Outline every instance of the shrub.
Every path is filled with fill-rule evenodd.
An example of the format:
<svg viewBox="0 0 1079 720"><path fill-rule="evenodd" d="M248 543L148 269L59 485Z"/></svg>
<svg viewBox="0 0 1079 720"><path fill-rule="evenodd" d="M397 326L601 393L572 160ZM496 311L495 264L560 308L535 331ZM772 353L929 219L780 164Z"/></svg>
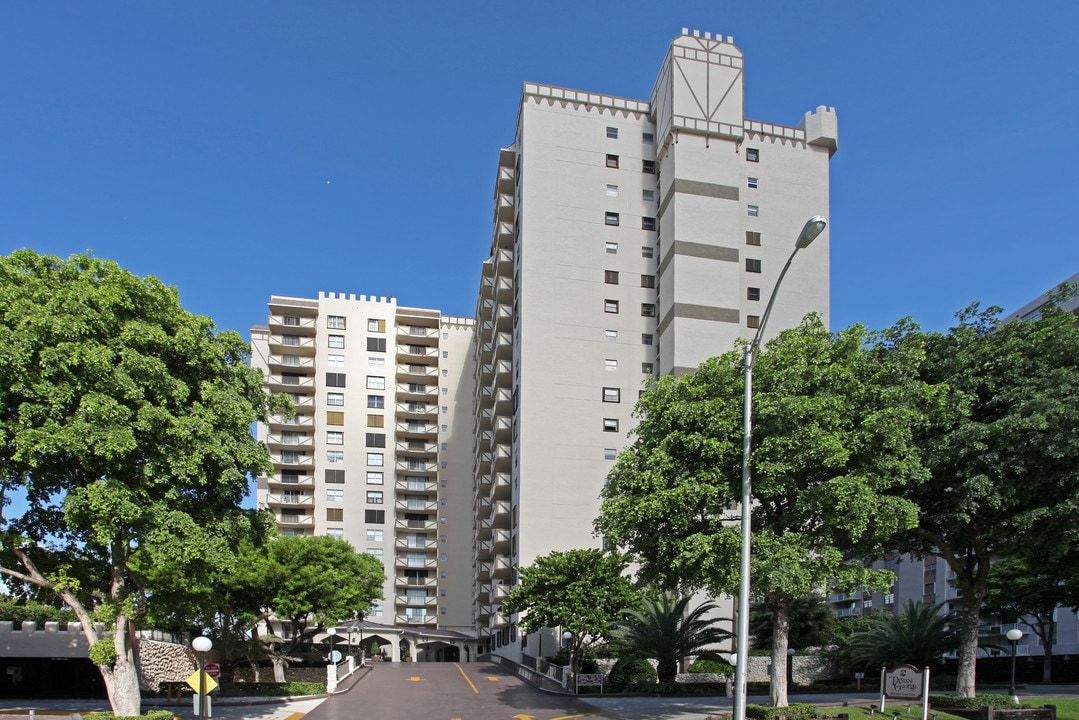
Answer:
<svg viewBox="0 0 1079 720"><path fill-rule="evenodd" d="M95 666L111 666L115 663L117 656L114 640L111 637L99 639L88 648L88 657Z"/></svg>
<svg viewBox="0 0 1079 720"><path fill-rule="evenodd" d="M244 695L274 697L325 694L325 683L292 681L283 683L263 682L257 682L238 683L235 687L242 690Z"/></svg>
<svg viewBox="0 0 1079 720"><path fill-rule="evenodd" d="M940 709L975 709L983 707L1006 708L1015 708L1019 707L1012 696L999 694L984 694L969 698L946 695L938 695L930 694L929 701L931 706Z"/></svg>
<svg viewBox="0 0 1079 720"><path fill-rule="evenodd" d="M621 689L637 685L646 684L650 685L657 682L657 672L651 663L646 659L620 659L613 667L608 678L608 684L614 689Z"/></svg>
<svg viewBox="0 0 1079 720"><path fill-rule="evenodd" d="M550 663L556 666L563 667L569 665L568 649L562 648L555 655L544 658ZM592 655L587 653L581 662L581 667L580 672L585 673L594 673L598 672L598 664Z"/></svg>
<svg viewBox="0 0 1079 720"><path fill-rule="evenodd" d="M777 717L781 716L790 720L804 720L821 716L818 709L815 705L807 703L792 703L786 707L777 707L751 704L746 706L746 717L756 720L772 720Z"/></svg>
<svg viewBox="0 0 1079 720"><path fill-rule="evenodd" d="M733 667L727 663L713 659L701 658L690 664L687 672L691 673L710 674L715 674L729 676L733 674Z"/></svg>
<svg viewBox="0 0 1079 720"><path fill-rule="evenodd" d="M39 629L43 629L44 623L53 621L64 623L77 621L74 611L55 607L32 601L22 602L6 596L0 595L0 620L13 620L13 629L17 630L21 628L23 622L36 622Z"/></svg>
<svg viewBox="0 0 1079 720"><path fill-rule="evenodd" d="M153 710L138 716L123 716L115 715L110 711L106 711L87 713L84 716L92 720L174 720L174 715L172 711L168 710Z"/></svg>

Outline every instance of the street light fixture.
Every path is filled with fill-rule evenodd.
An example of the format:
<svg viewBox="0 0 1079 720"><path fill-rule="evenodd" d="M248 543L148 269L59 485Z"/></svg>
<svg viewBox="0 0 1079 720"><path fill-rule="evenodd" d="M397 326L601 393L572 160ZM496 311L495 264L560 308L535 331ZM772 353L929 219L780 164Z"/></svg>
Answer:
<svg viewBox="0 0 1079 720"><path fill-rule="evenodd" d="M748 658L750 574L752 486L751 482L750 461L752 433L752 368L755 354L759 348L778 290L797 252L805 248L817 238L828 224L824 216L814 216L806 222L796 240L795 245L773 288L765 310L752 340L746 344L744 352L744 420L741 513L741 577L739 598L736 654L738 658ZM746 720L746 685L747 663L735 664L735 676L733 720Z"/></svg>
<svg viewBox="0 0 1079 720"><path fill-rule="evenodd" d="M329 659L331 664L335 664L337 660L334 655L334 639L338 631L336 627L331 627L326 630L328 636L330 640L330 650Z"/></svg>
<svg viewBox="0 0 1079 720"><path fill-rule="evenodd" d="M204 720L207 716L206 710L207 702L205 664L205 654L211 650L213 646L212 640L204 636L196 637L192 642L192 649L199 653L199 703L198 716L200 720Z"/></svg>
<svg viewBox="0 0 1079 720"><path fill-rule="evenodd" d="M1015 686L1016 662L1016 654L1017 642L1023 637L1024 633L1016 627L1007 631L1006 635L1007 639L1011 641L1011 664L1010 681L1008 694L1013 697L1016 695Z"/></svg>
<svg viewBox="0 0 1079 720"><path fill-rule="evenodd" d="M572 631L566 630L561 635L563 646L567 648L567 655L569 662L570 670L573 675L575 692L576 694L576 676L573 661L573 647L572 642L574 635Z"/></svg>

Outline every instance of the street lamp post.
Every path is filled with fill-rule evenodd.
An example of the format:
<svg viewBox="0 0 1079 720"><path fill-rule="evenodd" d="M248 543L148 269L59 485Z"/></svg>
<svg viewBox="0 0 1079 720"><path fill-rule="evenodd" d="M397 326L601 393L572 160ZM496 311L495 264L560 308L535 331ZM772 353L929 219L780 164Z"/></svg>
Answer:
<svg viewBox="0 0 1079 720"><path fill-rule="evenodd" d="M570 671L574 681L574 691L576 694L576 677L575 668L573 662L573 646L572 644L574 635L572 631L567 630L562 633L563 646L567 648L567 654L569 662Z"/></svg>
<svg viewBox="0 0 1079 720"><path fill-rule="evenodd" d="M334 655L334 640L337 633L337 627L331 627L327 629L327 634L330 640L330 648L329 659L331 664L336 664L336 659Z"/></svg>
<svg viewBox="0 0 1079 720"><path fill-rule="evenodd" d="M741 577L739 597L736 654L739 659L748 658L751 532L751 513L752 491L750 463L752 432L752 366L779 288L798 250L805 248L824 230L828 220L822 216L814 216L805 223L769 297L768 303L752 340L746 344L744 352L744 419L741 511ZM732 720L745 720L747 662L740 662L735 667L735 678L733 716Z"/></svg>
<svg viewBox="0 0 1079 720"><path fill-rule="evenodd" d="M1016 627L1009 630L1006 634L1007 639L1011 641L1011 662L1010 681L1008 694L1014 697L1016 694L1015 685L1016 663L1016 656L1017 642L1022 638L1024 633Z"/></svg>
<svg viewBox="0 0 1079 720"><path fill-rule="evenodd" d="M208 638L204 636L196 637L192 642L192 649L199 653L199 703L198 716L200 720L204 720L207 716L206 710L207 700L206 685L205 662L205 654L212 649L212 641Z"/></svg>

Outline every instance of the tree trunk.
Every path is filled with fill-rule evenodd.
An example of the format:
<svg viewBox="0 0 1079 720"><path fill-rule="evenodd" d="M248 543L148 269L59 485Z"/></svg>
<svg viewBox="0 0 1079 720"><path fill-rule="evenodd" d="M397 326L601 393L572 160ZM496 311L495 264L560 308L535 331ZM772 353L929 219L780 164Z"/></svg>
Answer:
<svg viewBox="0 0 1079 720"><path fill-rule="evenodd" d="M673 682L677 679L678 665L676 659L661 659L658 664L657 671L657 678L660 683Z"/></svg>
<svg viewBox="0 0 1079 720"><path fill-rule="evenodd" d="M253 681L256 683L260 682L260 666L258 662L251 661L251 665L253 677Z"/></svg>
<svg viewBox="0 0 1079 720"><path fill-rule="evenodd" d="M285 677L285 670L286 664L283 659L275 658L272 660L273 668L274 682L281 683L286 682Z"/></svg>
<svg viewBox="0 0 1079 720"><path fill-rule="evenodd" d="M141 695L136 658L127 616L120 614L115 621L113 640L116 655L116 659L112 666L99 666L106 688L113 713L118 716L137 716L141 714Z"/></svg>
<svg viewBox="0 0 1079 720"><path fill-rule="evenodd" d="M788 645L790 622L790 602L784 599L777 602L773 614L773 628L771 654L770 704L775 707L788 707L787 681ZM743 662L741 657L738 662Z"/></svg>
<svg viewBox="0 0 1079 720"><path fill-rule="evenodd" d="M975 697L975 683L976 663L981 603L981 595L964 592L960 609L959 645L958 650L958 662L956 684L956 695L960 697L971 698Z"/></svg>
<svg viewBox="0 0 1079 720"><path fill-rule="evenodd" d="M1052 682L1052 654L1054 630L1055 623L1051 618L1042 622L1039 618L1038 626L1039 632L1037 633L1042 641L1043 649L1043 657L1042 682L1047 684Z"/></svg>

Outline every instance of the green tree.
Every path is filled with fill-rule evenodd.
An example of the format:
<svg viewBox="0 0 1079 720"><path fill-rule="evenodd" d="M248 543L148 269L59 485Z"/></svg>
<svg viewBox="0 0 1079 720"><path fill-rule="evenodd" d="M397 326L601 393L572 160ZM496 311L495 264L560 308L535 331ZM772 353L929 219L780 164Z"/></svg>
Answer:
<svg viewBox="0 0 1079 720"><path fill-rule="evenodd" d="M373 601L383 597L382 588L386 578L381 562L372 555L358 552L345 540L326 536L282 536L265 546L267 553L255 552L247 558L246 564L250 569L245 582L264 589L267 613L291 623L294 635L275 649L275 657L285 657L294 653L299 646L339 621L368 611ZM284 664L275 660L275 681L284 682Z"/></svg>
<svg viewBox="0 0 1079 720"><path fill-rule="evenodd" d="M883 588L894 580L890 572L875 572L846 558L880 556L890 536L915 524L918 508L909 500L888 493L899 485L921 482L925 474L913 441L913 430L933 406L935 391L915 378L924 354L919 339L906 324L884 333L871 333L859 325L832 335L814 315L770 341L755 361L752 533L752 591L755 599L773 609L772 667L786 668L791 603L834 581L839 589ZM644 579L665 588L705 587L714 595L736 592L739 583L740 531L732 510L740 502L743 428L743 354L732 352L702 364L693 374L661 378L638 402L634 445L619 456L605 486L597 531L640 562ZM786 706L786 674L774 674L770 698L776 706Z"/></svg>
<svg viewBox="0 0 1079 720"><path fill-rule="evenodd" d="M629 578L625 576L627 561L623 555L598 549L576 549L567 551L555 551L537 558L532 565L519 569L519 581L512 589L504 604L507 612L521 614L519 625L529 634L544 628L562 628L573 633L569 647L574 673L579 670L585 649L609 638L610 625L627 607L636 607L639 599Z"/></svg>
<svg viewBox="0 0 1079 720"><path fill-rule="evenodd" d="M225 555L217 530L238 516L250 475L272 470L267 451L252 438L250 424L265 417L275 402L263 392L261 374L248 366L248 347L234 331L216 332L212 321L182 309L177 290L152 277L140 278L113 263L77 254L66 260L22 250L0 259L0 497L24 494L27 508L21 515L0 520L0 573L20 584L52 592L76 613L90 646L101 640L92 620L107 620L112 626L112 652L96 654L114 712L120 715L139 715L141 701L130 630L156 602L154 588L140 569L169 566L178 574L200 575L206 565Z"/></svg>
<svg viewBox="0 0 1079 720"><path fill-rule="evenodd" d="M1052 683L1052 649L1056 626L1055 616L1057 607L1073 607L1079 604L1079 596L1073 583L1064 581L1061 568L1048 565L1041 561L1030 562L1020 558L1004 558L993 563L989 573L984 609L1017 621L1024 618L1045 649L1043 656L1043 682Z"/></svg>
<svg viewBox="0 0 1079 720"><path fill-rule="evenodd" d="M718 611L718 607L713 601L703 603L688 611L692 596L676 597L665 592L653 596L647 595L643 598L640 610L626 609L626 619L614 621L611 630L611 637L622 659L647 658L657 660L658 682L674 682L681 662L687 657L694 655L719 659L717 645L730 639L732 634L718 627L716 618L708 616Z"/></svg>
<svg viewBox="0 0 1079 720"><path fill-rule="evenodd" d="M789 618L788 643L790 647L801 649L826 646L832 641L835 622L835 612L824 596L813 594L792 601L790 605ZM752 606L749 621L751 634L755 642L763 647L772 647L772 621L775 609L759 603Z"/></svg>
<svg viewBox="0 0 1079 720"><path fill-rule="evenodd" d="M928 333L923 336L927 354L921 377L927 382L947 388L945 412L918 437L930 475L924 482L897 487L897 494L921 508L917 528L901 537L900 549L920 556L939 555L954 573L952 583L958 590L960 636L956 691L960 697L973 697L980 616L987 595L991 561L1018 553L1024 547L1039 547L1046 562L1073 561L1079 554L1079 531L1073 518L1079 502L1079 382L1079 335L1073 315L1052 302L1040 309L1040 318L999 324L999 307L982 311L975 305L958 314L958 324L945 334Z"/></svg>
<svg viewBox="0 0 1079 720"><path fill-rule="evenodd" d="M956 648L956 631L949 626L950 617L941 613L941 605L924 604L907 601L901 613L876 613L866 618L860 631L849 638L849 658L856 669L868 670L884 666L889 667L905 663L921 668L938 663L942 655Z"/></svg>

